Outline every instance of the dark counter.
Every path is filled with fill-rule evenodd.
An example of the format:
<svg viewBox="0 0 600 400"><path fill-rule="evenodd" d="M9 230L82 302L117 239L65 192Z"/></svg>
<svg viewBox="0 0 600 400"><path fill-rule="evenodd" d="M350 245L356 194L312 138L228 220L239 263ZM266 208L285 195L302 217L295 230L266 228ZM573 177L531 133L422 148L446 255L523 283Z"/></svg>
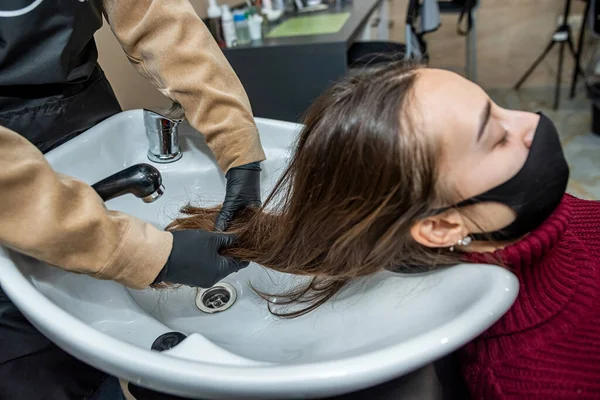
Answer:
<svg viewBox="0 0 600 400"><path fill-rule="evenodd" d="M353 0L355 1L341 0L338 5L333 5L326 11L286 14L282 18L269 26L272 29L290 18L326 14L332 14L348 12L351 15L339 32L331 34L298 36L294 37L264 38L246 45L225 49L226 52L241 50L251 48L307 45L341 43L352 44L356 35L365 24L369 15L373 12L382 0Z"/></svg>
<svg viewBox="0 0 600 400"><path fill-rule="evenodd" d="M323 13L349 12L350 16L339 32L331 34L276 38L265 38L247 45L223 49L225 55L240 79L249 97L255 116L297 122L308 107L329 85L344 75L348 70L347 50L354 42L371 14L384 0L356 0L354 1L342 1L340 6L332 5L328 11L295 14L283 17L279 23L290 17Z"/></svg>

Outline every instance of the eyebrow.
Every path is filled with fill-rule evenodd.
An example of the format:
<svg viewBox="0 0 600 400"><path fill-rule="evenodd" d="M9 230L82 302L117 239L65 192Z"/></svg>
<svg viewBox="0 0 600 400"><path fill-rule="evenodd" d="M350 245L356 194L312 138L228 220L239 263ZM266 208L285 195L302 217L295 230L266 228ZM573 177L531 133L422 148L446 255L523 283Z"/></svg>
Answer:
<svg viewBox="0 0 600 400"><path fill-rule="evenodd" d="M479 142L484 132L491 115L491 102L489 99L483 111L480 116L480 123L477 138L477 142Z"/></svg>

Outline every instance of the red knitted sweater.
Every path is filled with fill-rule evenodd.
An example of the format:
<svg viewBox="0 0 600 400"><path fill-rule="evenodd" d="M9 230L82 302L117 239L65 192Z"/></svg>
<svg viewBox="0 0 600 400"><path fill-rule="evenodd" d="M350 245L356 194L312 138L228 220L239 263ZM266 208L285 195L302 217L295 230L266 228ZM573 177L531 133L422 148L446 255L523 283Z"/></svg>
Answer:
<svg viewBox="0 0 600 400"><path fill-rule="evenodd" d="M514 305L497 323L461 351L463 373L474 400L515 399L565 400L574 399L600 399L600 202L582 200L566 195L557 209L539 228L517 243L495 253L520 280L520 292ZM482 261L481 254L474 256Z"/></svg>

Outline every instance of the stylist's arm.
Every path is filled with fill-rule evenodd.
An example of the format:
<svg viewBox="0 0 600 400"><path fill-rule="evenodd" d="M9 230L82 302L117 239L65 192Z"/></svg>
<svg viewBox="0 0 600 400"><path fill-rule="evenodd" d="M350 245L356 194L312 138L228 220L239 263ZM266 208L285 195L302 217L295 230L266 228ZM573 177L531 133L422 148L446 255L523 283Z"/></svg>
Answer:
<svg viewBox="0 0 600 400"><path fill-rule="evenodd" d="M234 259L221 256L217 252L231 244L231 237L225 234L201 231L166 232L129 215L107 210L102 200L90 186L76 179L55 172L38 149L23 137L5 128L0 126L0 244L58 267L71 271L88 274L97 278L114 280L133 288L144 288L153 283L162 281L205 287L211 286L225 276L247 265Z"/></svg>
<svg viewBox="0 0 600 400"><path fill-rule="evenodd" d="M238 78L208 30L187 0L103 0L106 16L114 33L133 65L166 96L182 106L191 125L203 134L220 167L227 177L227 187L225 200L216 224L217 230L226 230L238 210L248 206L260 206L260 163L265 158L247 96Z"/></svg>

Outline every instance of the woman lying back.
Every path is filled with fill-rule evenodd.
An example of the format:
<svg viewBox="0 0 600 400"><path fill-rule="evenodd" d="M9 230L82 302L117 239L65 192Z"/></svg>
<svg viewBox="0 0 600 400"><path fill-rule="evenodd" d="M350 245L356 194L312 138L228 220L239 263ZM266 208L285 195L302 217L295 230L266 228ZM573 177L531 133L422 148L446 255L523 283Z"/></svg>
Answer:
<svg viewBox="0 0 600 400"><path fill-rule="evenodd" d="M260 210L248 210L237 219L231 230L238 240L226 253L283 272L312 276L311 284L284 295L288 302L306 305L303 310L283 315L294 317L317 307L341 289L349 280L386 269L409 271L416 266L434 268L472 261L499 264L513 271L522 285L516 303L502 319L462 351L465 377L475 399L600 399L600 204L565 195L569 172L555 127L545 115L499 108L479 87L453 73L416 66L394 64L346 77L336 84L310 107L290 165ZM187 217L173 222L171 229L211 229L218 210L186 207Z"/></svg>

